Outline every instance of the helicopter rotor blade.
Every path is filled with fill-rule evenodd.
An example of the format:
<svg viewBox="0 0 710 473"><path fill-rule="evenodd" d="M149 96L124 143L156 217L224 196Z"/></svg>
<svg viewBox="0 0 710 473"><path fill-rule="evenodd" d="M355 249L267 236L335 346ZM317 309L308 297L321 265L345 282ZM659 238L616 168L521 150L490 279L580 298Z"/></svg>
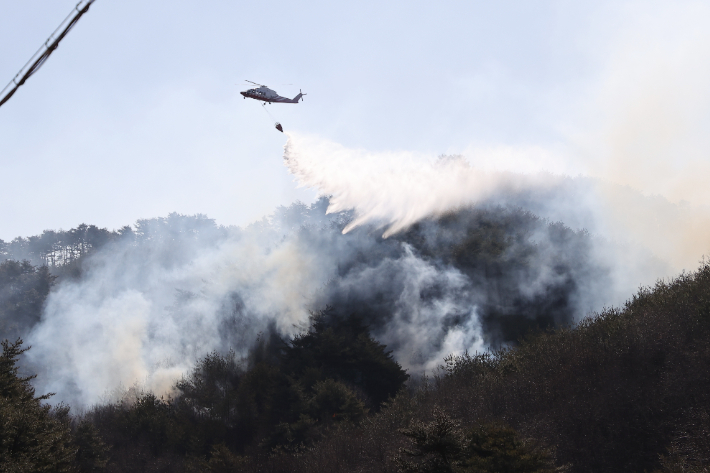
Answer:
<svg viewBox="0 0 710 473"><path fill-rule="evenodd" d="M261 84L251 81L247 80L246 80L245 81L259 86L266 87L268 86Z"/></svg>

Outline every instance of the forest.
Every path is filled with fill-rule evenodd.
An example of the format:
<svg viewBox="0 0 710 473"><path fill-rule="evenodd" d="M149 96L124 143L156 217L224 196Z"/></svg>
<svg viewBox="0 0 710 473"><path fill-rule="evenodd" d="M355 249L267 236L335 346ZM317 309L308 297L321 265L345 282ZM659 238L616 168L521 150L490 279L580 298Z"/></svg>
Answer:
<svg viewBox="0 0 710 473"><path fill-rule="evenodd" d="M221 227L208 217L171 214L111 231L88 225L0 243L0 339L4 339L0 368L0 471L211 472L554 472L705 472L710 461L710 350L710 262L697 270L637 291L620 308L607 306L605 288L611 284L610 269L596 256L597 238L519 208L478 205L425 220L387 239L373 226L342 234L351 214L326 215L327 198L312 205L296 203L247 228ZM172 382L168 391L137 384L111 397L90 398L86 378L71 375L77 370L100 371L100 354L78 346L79 358L61 358L61 370L49 363L80 333L60 334L50 318L62 317L63 298L78 304L98 279L104 295L139 288L159 303L143 339L149 348L170 347L170 355L195 358ZM239 259L236 272L261 275L262 281L238 277L223 285L214 268L194 279L200 262L217 260L220 268L253 240L259 243L247 252L282 261L299 254L318 278L297 297L305 317L283 318L290 305L264 304L261 298L290 290L282 270L249 273L248 263L274 260ZM166 339L164 325L181 322L180 329L195 331L214 320L200 335L213 334L197 351L189 333ZM127 268L142 264L133 278L114 282ZM149 289L158 274L169 288ZM300 285L309 272L296 276Z"/></svg>

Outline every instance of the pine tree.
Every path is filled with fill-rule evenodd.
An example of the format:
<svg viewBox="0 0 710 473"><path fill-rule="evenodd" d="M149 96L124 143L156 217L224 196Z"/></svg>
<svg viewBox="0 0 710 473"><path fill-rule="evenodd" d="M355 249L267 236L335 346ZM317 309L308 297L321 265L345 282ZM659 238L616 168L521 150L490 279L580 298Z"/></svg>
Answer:
<svg viewBox="0 0 710 473"><path fill-rule="evenodd" d="M15 343L2 342L3 353L0 357L0 472L65 472L74 471L73 467L77 449L73 446L69 424L68 407L53 408L41 402L49 398L51 394L36 397L34 388L28 382L35 377L18 377L17 359L29 348L21 348L22 340L18 339Z"/></svg>

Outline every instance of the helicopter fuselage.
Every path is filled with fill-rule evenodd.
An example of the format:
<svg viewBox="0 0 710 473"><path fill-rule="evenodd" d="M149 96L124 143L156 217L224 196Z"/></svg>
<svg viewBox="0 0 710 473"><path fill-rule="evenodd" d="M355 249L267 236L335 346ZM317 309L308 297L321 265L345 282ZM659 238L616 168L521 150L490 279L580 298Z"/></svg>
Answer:
<svg viewBox="0 0 710 473"><path fill-rule="evenodd" d="M286 98L279 95L274 91L264 86L257 87L239 93L246 98L250 98L270 103L298 103L304 94L300 93L293 99Z"/></svg>

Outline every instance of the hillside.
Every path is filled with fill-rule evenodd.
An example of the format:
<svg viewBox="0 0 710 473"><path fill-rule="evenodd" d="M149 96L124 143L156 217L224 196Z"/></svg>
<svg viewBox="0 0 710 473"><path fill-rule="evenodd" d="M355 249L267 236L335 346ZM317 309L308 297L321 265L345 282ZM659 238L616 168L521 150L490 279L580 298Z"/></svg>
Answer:
<svg viewBox="0 0 710 473"><path fill-rule="evenodd" d="M513 427L521 438L554 452L556 464L574 472L627 471L706 471L710 461L710 389L710 351L707 346L710 333L710 264L704 263L697 272L641 290L622 309L610 309L586 319L572 328L564 328L531 334L517 347L495 352L449 357L440 372L411 393L402 393L377 415L360 425L336 431L312 450L297 456L278 456L267 461L273 471L397 471L395 460L401 449L412 445L402 430L419 421L437 423L436 412L441 410L468 428L493 422ZM449 470L420 468L412 471L488 471L455 467L452 460ZM432 449L422 459L439 455Z"/></svg>
<svg viewBox="0 0 710 473"><path fill-rule="evenodd" d="M361 227L343 235L349 214L325 215L326 199L311 206L295 204L246 229L219 227L203 216L143 220L116 233L89 226L17 240L3 246L6 261L0 264L0 327L2 338L26 337L33 347L20 359L21 345L6 344L3 377L10 387L22 383L23 405L42 406L43 396L27 404L34 392L16 370L39 373L32 382L39 392L58 392L51 402L68 401L74 417L64 407L35 414L61 433L63 464L74 447L80 471L549 471L701 471L708 458L708 352L705 346L710 325L710 266L639 292L623 308L603 310L576 323L592 307L604 306L610 270L596 255L598 239L518 208L476 206L421 221L402 233L383 239L376 227ZM146 384L134 385L135 373L145 373ZM130 383L100 398L124 379Z"/></svg>

